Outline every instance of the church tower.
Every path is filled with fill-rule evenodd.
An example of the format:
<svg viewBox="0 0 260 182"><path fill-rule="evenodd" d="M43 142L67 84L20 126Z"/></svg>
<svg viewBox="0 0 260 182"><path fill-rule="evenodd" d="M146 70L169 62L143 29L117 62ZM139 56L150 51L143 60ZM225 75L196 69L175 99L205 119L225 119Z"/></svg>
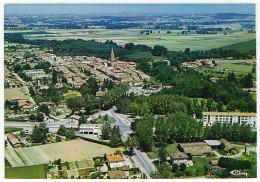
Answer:
<svg viewBox="0 0 260 182"><path fill-rule="evenodd" d="M113 48L112 46L111 53L111 60L110 58L111 62L115 61L114 50L113 52Z"/></svg>

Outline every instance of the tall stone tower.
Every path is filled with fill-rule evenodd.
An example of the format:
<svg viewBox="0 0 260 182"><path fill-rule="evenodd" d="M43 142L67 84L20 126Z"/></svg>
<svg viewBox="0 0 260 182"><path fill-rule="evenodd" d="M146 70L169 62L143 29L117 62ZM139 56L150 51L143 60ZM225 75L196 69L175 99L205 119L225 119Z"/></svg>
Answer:
<svg viewBox="0 0 260 182"><path fill-rule="evenodd" d="M113 52L113 48L112 46L111 53L111 60L110 58L111 62L115 61L114 50Z"/></svg>

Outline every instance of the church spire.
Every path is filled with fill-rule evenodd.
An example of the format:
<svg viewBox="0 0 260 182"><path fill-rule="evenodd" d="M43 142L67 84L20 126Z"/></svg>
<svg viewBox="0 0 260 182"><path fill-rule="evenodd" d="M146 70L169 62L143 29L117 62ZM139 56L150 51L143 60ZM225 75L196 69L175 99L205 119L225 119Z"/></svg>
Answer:
<svg viewBox="0 0 260 182"><path fill-rule="evenodd" d="M113 48L112 46L111 53L111 62L115 60L115 58Z"/></svg>

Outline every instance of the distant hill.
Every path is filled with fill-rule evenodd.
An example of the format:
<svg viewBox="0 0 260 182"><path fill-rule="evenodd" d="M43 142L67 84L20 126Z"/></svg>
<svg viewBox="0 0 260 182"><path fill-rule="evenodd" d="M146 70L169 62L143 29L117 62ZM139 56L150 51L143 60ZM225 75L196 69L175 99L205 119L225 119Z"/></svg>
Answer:
<svg viewBox="0 0 260 182"><path fill-rule="evenodd" d="M254 16L255 15L250 14L246 14L232 13L219 13L215 15L214 14L215 18L220 19L241 19Z"/></svg>
<svg viewBox="0 0 260 182"><path fill-rule="evenodd" d="M252 40L241 42L233 44L227 46L221 47L223 50L229 50L231 49L239 51L241 53L245 53L251 51L255 51L256 49L256 39L252 39Z"/></svg>

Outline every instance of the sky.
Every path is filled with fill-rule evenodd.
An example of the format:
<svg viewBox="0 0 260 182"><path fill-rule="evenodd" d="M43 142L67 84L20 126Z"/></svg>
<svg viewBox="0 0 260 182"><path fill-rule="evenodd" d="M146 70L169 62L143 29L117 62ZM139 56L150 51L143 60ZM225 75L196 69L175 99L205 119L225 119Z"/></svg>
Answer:
<svg viewBox="0 0 260 182"><path fill-rule="evenodd" d="M108 14L106 15L113 14L130 14L128 13L137 14L173 14L177 15L194 14L204 14L227 13L234 13L251 14L255 14L255 5L251 4L198 4L178 4L164 5L160 4L146 5L126 5L128 4L122 5L108 5L110 4L103 5L99 4L99 5L67 4L56 4L51 5L45 4L35 4L31 5L27 4L6 4L5 7L5 14Z"/></svg>

